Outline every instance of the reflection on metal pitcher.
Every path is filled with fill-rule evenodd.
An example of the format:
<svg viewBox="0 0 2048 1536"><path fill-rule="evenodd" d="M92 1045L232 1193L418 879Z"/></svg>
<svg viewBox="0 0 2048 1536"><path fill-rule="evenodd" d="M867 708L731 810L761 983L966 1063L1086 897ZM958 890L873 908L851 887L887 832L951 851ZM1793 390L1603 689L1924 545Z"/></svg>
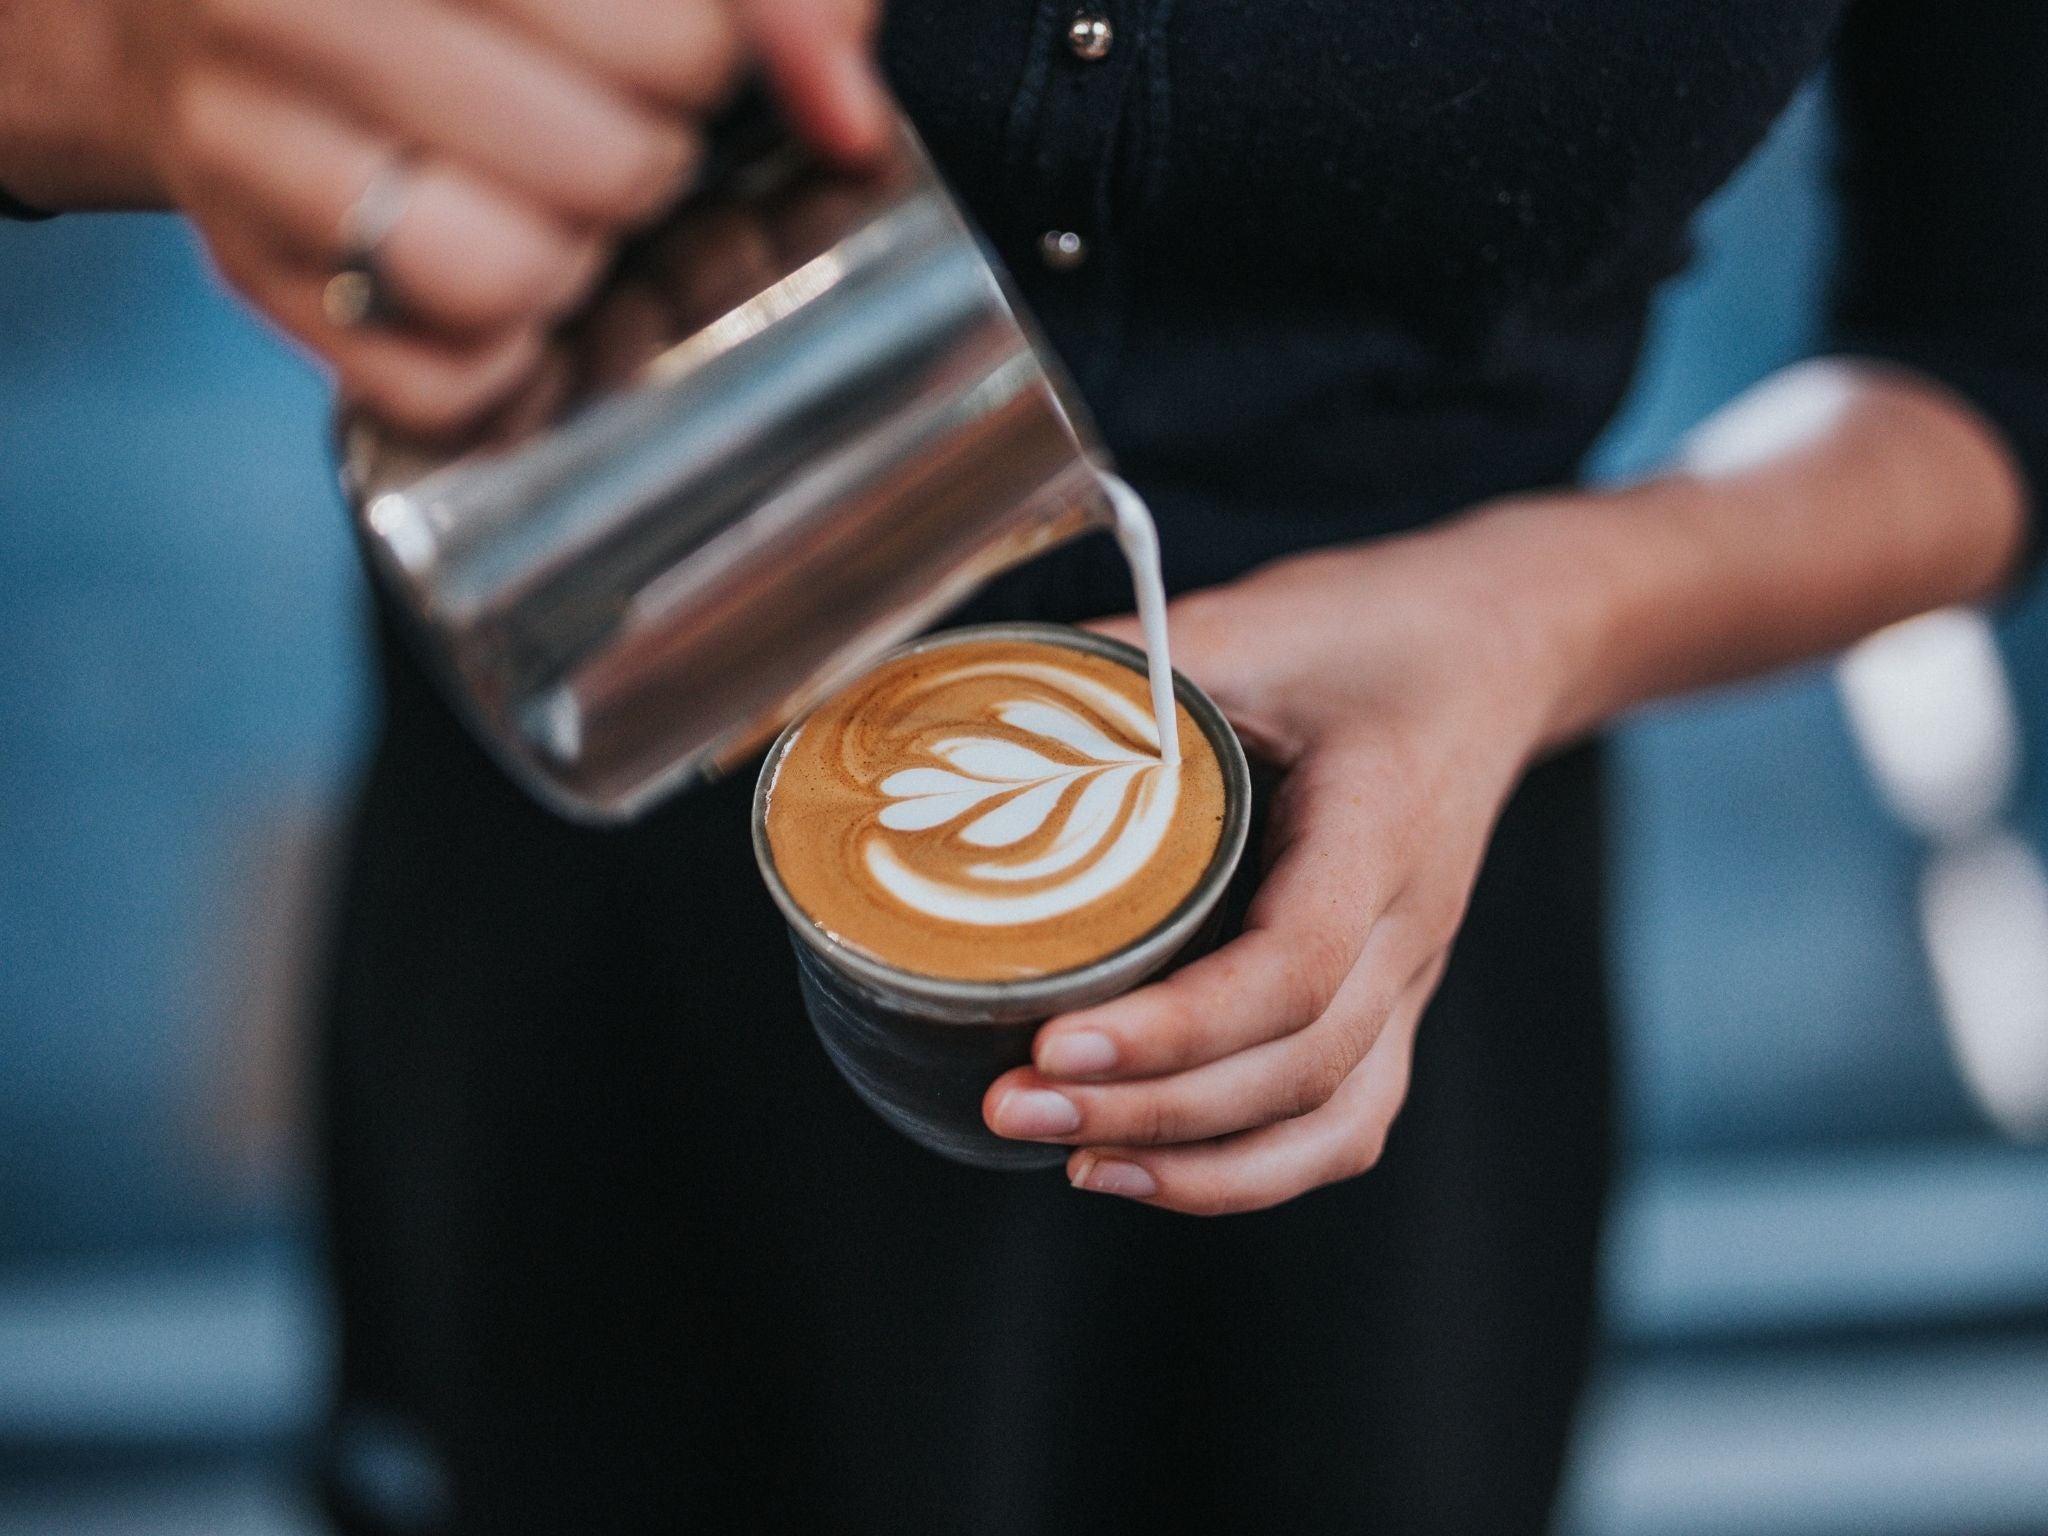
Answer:
<svg viewBox="0 0 2048 1536"><path fill-rule="evenodd" d="M479 734L513 775L547 803L582 820L625 819L685 783L723 771L766 742L784 722L1007 567L1109 520L1092 430L907 126L885 167L860 178L822 167L758 115L728 126L703 189L634 247L518 396L461 444L412 443L359 416L341 423L342 470L373 564Z"/></svg>

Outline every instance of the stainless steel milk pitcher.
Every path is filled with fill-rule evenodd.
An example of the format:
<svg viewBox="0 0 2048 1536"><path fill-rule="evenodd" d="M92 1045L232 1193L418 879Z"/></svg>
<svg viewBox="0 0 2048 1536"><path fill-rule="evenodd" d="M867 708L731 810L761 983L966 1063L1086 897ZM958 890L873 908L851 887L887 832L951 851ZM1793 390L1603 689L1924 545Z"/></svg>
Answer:
<svg viewBox="0 0 2048 1536"><path fill-rule="evenodd" d="M821 166L757 109L727 129L703 186L663 225L635 243L524 394L462 444L423 446L358 415L339 424L343 479L373 566L476 731L512 775L548 805L584 821L625 820L671 792L739 763L797 714L1006 567L1108 520L1095 439L1078 404L907 125L883 168L858 178Z"/></svg>

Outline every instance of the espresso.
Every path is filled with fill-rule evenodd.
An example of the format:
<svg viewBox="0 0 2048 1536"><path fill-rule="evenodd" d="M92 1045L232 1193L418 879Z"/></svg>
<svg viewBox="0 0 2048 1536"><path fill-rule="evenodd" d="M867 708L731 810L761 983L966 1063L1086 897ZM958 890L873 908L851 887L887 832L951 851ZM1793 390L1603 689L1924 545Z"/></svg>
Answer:
<svg viewBox="0 0 2048 1536"><path fill-rule="evenodd" d="M795 904L834 939L901 970L951 979L1001 981L1069 971L1114 953L1159 927L1197 887L1216 853L1225 812L1223 774L1214 748L1186 708L1173 705L1179 762L1166 760L1144 673L1092 653L1049 642L988 638L945 644L894 658L822 706L787 743L768 789L765 823L776 872Z"/></svg>

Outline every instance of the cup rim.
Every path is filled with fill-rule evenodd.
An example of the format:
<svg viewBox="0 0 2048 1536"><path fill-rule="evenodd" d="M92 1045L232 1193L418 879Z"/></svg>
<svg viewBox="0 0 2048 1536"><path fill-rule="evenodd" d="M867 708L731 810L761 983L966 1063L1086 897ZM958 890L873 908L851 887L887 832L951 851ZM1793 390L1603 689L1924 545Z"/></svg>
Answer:
<svg viewBox="0 0 2048 1536"><path fill-rule="evenodd" d="M1249 766L1239 738L1217 705L1196 685L1176 670L1172 677L1177 701L1187 709L1215 751L1225 784L1224 822L1212 857L1192 889L1158 925L1110 953L1078 967L1028 978L982 981L927 976L889 964L835 938L791 897L776 870L765 823L769 793L784 754L810 717L808 713L786 726L769 750L757 778L749 817L756 861L769 893L797 938L841 973L899 1002L916 1002L960 1022L997 1023L1050 1015L1107 999L1137 984L1178 952L1208 917L1235 875L1249 837L1251 788ZM934 632L889 651L873 665L956 645L1003 640L1049 643L1099 656L1144 673L1146 653L1134 645L1070 626L1031 620L968 625Z"/></svg>

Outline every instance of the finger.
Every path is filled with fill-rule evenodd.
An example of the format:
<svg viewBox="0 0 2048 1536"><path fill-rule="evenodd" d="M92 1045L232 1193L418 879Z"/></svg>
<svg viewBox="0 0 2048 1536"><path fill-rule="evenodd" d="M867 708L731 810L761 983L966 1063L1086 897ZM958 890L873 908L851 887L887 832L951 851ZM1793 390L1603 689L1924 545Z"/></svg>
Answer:
<svg viewBox="0 0 2048 1536"><path fill-rule="evenodd" d="M449 159L562 217L613 227L638 223L673 201L698 157L698 140L682 122L640 107L566 59L560 59L493 17L419 0L360 0L340 6L325 0L212 0L225 15L216 30L223 51L270 60L313 82L363 121L421 153Z"/></svg>
<svg viewBox="0 0 2048 1536"><path fill-rule="evenodd" d="M703 115L716 108L733 90L742 60L739 32L725 0L578 0L571 5L555 0L468 0L474 8L504 17L531 37L578 60L594 74L672 107Z"/></svg>
<svg viewBox="0 0 2048 1536"><path fill-rule="evenodd" d="M438 329L492 331L563 314L589 289L602 265L604 246L591 234L575 232L444 161L427 161L410 168L399 217L379 249L379 267L408 315ZM201 206L223 205L264 226L306 264L330 267L339 261L346 214L386 164L391 150L351 123L242 70L212 70L191 87L181 124L184 193Z"/></svg>
<svg viewBox="0 0 2048 1536"><path fill-rule="evenodd" d="M1374 1044L1385 1021L1442 941L1405 912L1394 912L1377 925L1366 953L1327 1009L1308 1029L1182 1072L1135 1081L1091 1085L1053 1081L1027 1066L998 1079L985 1096L987 1124L1000 1136L1078 1145L1097 1143L1164 1145L1206 1140L1305 1115L1327 1103Z"/></svg>
<svg viewBox="0 0 2048 1536"><path fill-rule="evenodd" d="M1089 1146L1073 1154L1068 1163L1069 1180L1079 1189L1127 1198L1197 1216L1239 1213L1272 1207L1321 1186L1360 1175L1377 1165L1408 1089L1417 1025L1441 974L1441 966L1430 968L1404 995L1373 1048L1325 1105L1305 1116L1217 1140L1167 1148Z"/></svg>
<svg viewBox="0 0 2048 1536"><path fill-rule="evenodd" d="M872 33L877 10L870 0L740 0L744 31L763 59L787 112L807 138L829 153L857 164L878 155L888 140L891 106L872 57Z"/></svg>
<svg viewBox="0 0 2048 1536"><path fill-rule="evenodd" d="M543 340L538 327L516 330L488 340L455 341L403 331L359 331L337 327L327 319L321 298L329 273L297 262L287 251L262 243L239 224L205 230L211 254L222 275L286 332L321 356L333 369L342 395L366 405L391 424L427 435L449 431L477 417L511 393L530 375L542 356Z"/></svg>
<svg viewBox="0 0 2048 1536"><path fill-rule="evenodd" d="M559 336L548 339L541 358L511 393L492 406L487 430L475 445L484 450L509 448L525 442L530 436L561 417L564 408L574 396L583 372L578 361L572 358L569 348Z"/></svg>
<svg viewBox="0 0 2048 1536"><path fill-rule="evenodd" d="M1080 1081L1122 1080L1183 1071L1295 1033L1320 1017L1359 958L1367 933L1392 892L1393 862L1386 826L1363 757L1334 757L1304 761L1286 781L1268 827L1275 857L1249 909L1242 936L1161 981L1100 1006L1054 1019L1041 1030L1034 1044L1034 1063L1045 1076Z"/></svg>

